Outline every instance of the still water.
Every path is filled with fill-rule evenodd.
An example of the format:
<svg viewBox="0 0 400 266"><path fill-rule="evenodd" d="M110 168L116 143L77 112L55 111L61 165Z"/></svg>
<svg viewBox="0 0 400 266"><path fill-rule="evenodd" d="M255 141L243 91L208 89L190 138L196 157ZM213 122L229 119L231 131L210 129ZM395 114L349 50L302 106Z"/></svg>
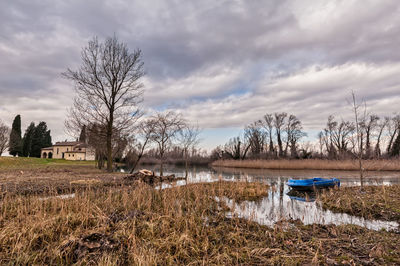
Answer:
<svg viewBox="0 0 400 266"><path fill-rule="evenodd" d="M278 221L291 219L300 221L305 224L333 224L337 225L346 224L352 224L362 226L374 230L399 230L399 225L395 222L391 222L375 220L369 220L343 213L334 213L328 210L323 210L318 203L314 200L312 196L296 195L292 195L289 188L286 184L289 178L301 179L314 177L337 178L341 179L341 186L356 186L360 185L358 173L354 171L298 170L278 170L256 169L219 168L197 167L192 167L189 172L187 183L207 182L211 182L219 180L236 180L259 181L270 185L268 196L257 202L253 202L247 201L237 204L228 199L223 199L231 208L233 212L228 215L233 215L253 220L261 224L272 226ZM383 172L371 171L365 173L365 185L383 185L400 184L400 172ZM183 167L168 165L164 167L164 174L174 174L177 176L184 176L185 171ZM146 166L146 169L158 171L157 166ZM184 185L187 181L178 181L175 185ZM160 188L166 188L172 185L165 184Z"/></svg>

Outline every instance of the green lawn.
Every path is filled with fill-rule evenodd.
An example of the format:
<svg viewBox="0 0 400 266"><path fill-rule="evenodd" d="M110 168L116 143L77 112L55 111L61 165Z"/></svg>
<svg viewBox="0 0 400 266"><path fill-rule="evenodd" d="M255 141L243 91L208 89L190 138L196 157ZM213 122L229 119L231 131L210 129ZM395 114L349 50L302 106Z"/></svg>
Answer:
<svg viewBox="0 0 400 266"><path fill-rule="evenodd" d="M94 165L94 161L72 161L61 159L50 159L38 158L16 157L0 157L0 169L5 169L33 167L53 166L62 165Z"/></svg>

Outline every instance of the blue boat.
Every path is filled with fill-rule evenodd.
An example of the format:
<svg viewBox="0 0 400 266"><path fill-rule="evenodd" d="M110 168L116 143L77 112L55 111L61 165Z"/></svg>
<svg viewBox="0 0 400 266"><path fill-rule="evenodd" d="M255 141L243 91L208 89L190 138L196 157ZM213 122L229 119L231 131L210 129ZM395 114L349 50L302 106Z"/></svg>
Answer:
<svg viewBox="0 0 400 266"><path fill-rule="evenodd" d="M336 187L334 186L340 187L340 180L336 178L330 178L332 179L324 178L312 178L310 179L300 180L290 179L288 180L287 185L291 187L293 189L305 191L309 191L317 189L329 188Z"/></svg>

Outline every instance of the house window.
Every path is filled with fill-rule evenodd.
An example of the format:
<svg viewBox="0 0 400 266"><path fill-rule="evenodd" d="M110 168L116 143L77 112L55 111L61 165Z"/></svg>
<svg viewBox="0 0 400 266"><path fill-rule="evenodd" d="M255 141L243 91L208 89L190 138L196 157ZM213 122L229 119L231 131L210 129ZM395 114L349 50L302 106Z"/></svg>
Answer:
<svg viewBox="0 0 400 266"><path fill-rule="evenodd" d="M59 154L59 148L57 148L57 154Z"/></svg>
<svg viewBox="0 0 400 266"><path fill-rule="evenodd" d="M68 149L67 147L67 151L68 153Z"/></svg>
<svg viewBox="0 0 400 266"><path fill-rule="evenodd" d="M70 153L68 156L70 157Z"/></svg>
<svg viewBox="0 0 400 266"><path fill-rule="evenodd" d="M74 153L72 156L74 157Z"/></svg>

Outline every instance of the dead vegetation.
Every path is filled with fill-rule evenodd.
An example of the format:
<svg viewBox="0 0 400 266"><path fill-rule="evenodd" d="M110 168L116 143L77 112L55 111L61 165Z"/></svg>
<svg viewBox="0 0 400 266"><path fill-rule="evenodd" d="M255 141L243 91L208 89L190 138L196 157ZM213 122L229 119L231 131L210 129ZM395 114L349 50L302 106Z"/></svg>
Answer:
<svg viewBox="0 0 400 266"><path fill-rule="evenodd" d="M319 197L324 208L337 212L342 212L370 219L376 219L400 222L400 185L394 185L390 186L367 186L360 190L359 188L349 187L338 190L331 190L321 194Z"/></svg>
<svg viewBox="0 0 400 266"><path fill-rule="evenodd" d="M315 159L293 160L281 159L283 160L219 160L212 163L212 166L219 167L242 168L265 169L281 169L304 170L332 170L359 171L359 165L357 160L327 160ZM365 171L400 171L400 164L398 159L393 159L391 160L364 160L362 164Z"/></svg>
<svg viewBox="0 0 400 266"><path fill-rule="evenodd" d="M209 184L194 184L162 190L157 190L142 182L136 182L135 186L107 187L82 190L70 199L51 198L42 201L38 196L32 195L24 196L7 193L0 204L0 264L82 264L97 265L140 264L144 265L153 264L171 265L182 264L206 265L213 264L223 265L242 264L283 264L288 265L317 263L324 264L400 264L400 239L398 234L390 232L376 232L354 226L323 226L319 225L305 226L295 221L279 223L274 229L249 221L237 218L226 219L227 206L214 199L218 197L227 197L237 201L255 199L266 196L266 185L246 182L221 182Z"/></svg>

